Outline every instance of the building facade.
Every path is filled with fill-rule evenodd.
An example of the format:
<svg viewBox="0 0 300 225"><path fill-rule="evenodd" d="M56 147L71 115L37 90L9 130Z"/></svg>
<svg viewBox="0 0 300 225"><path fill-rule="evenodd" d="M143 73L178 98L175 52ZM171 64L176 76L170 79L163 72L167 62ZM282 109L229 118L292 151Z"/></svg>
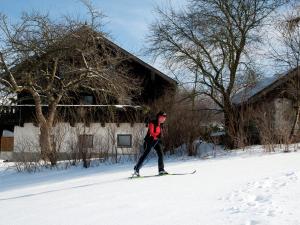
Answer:
<svg viewBox="0 0 300 225"><path fill-rule="evenodd" d="M147 128L145 123L150 114L149 108L158 100L163 96L167 94L175 94L177 83L166 75L110 41L106 40L109 45L117 49L127 56L126 64L131 69L127 71L132 76L137 77L141 80L140 85L140 93L132 99L126 100L127 105L121 105L115 100L104 105L99 102L95 96L91 93L84 91L69 104L60 103L57 108L57 117L55 125L52 130L52 136L54 147L60 158L64 159L75 153L80 148L86 149L92 154L96 156L103 154L109 155L120 154L134 154L139 151ZM13 105L8 105L0 106L0 127L1 141L0 158L7 160L18 160L18 158L26 156L31 157L40 153L40 147L39 140L40 130L36 119L34 102L31 96L25 93L20 93L17 97L17 103ZM48 110L48 105L43 105L43 112Z"/></svg>

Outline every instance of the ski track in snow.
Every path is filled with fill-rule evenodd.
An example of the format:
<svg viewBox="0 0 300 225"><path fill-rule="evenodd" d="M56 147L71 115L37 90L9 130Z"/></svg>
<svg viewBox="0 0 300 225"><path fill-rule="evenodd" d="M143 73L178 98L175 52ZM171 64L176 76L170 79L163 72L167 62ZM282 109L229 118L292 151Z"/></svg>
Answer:
<svg viewBox="0 0 300 225"><path fill-rule="evenodd" d="M299 205L300 193L300 151L288 154L262 154L258 145L257 152L233 152L227 156L205 160L190 158L179 159L171 158L165 160L167 170L174 173L186 171L197 170L196 174L184 176L170 176L131 180L129 179L133 166L132 162L116 165L101 165L88 170L78 167L67 170L45 170L35 174L19 173L6 169L10 164L0 163L0 225L93 225L191 225L300 225L300 209ZM157 170L157 159L153 158L143 167L142 174L147 175L155 174Z"/></svg>
<svg viewBox="0 0 300 225"><path fill-rule="evenodd" d="M299 183L299 179L300 171L296 172L288 172L281 176L273 178L271 177L267 177L262 180L248 183L239 189L235 190L226 196L218 199L225 201L228 207L219 210L229 214L228 218L229 222L239 221L238 224L245 225L272 224L300 225L300 219L289 221L291 214L294 219L296 215L289 211L290 207L285 207L290 199L284 199L285 193L290 194L287 192L298 192L292 188L296 186L295 183ZM284 223L280 222L284 217ZM242 221L246 219L246 221Z"/></svg>

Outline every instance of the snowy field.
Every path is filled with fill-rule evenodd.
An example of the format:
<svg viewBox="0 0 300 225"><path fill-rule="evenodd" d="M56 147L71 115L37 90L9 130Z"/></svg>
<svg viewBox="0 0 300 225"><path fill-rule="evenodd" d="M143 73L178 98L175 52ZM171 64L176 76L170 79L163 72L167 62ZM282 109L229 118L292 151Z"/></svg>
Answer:
<svg viewBox="0 0 300 225"><path fill-rule="evenodd" d="M197 173L192 175L178 176L169 176L135 179L131 180L127 178L132 172L133 163L126 163L115 165L106 165L85 169L79 167L66 170L48 170L32 174L24 173L17 173L12 170L7 170L7 163L0 163L0 225L121 225L243 225L253 225L257 224L274 225L300 225L300 152L284 153L262 153L260 147L252 147L250 151L244 152L240 151L220 157L205 160L192 158L168 158L165 163L168 172L187 172L196 169ZM140 172L144 175L157 173L156 161L151 159Z"/></svg>

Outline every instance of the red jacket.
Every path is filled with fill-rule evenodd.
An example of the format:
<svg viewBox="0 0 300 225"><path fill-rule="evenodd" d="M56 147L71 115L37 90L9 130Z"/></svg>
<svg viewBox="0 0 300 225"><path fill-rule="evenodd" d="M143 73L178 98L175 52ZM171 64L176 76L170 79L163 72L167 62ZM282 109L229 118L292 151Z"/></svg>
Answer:
<svg viewBox="0 0 300 225"><path fill-rule="evenodd" d="M148 136L149 134L152 138L153 137L154 140L156 140L160 137L161 131L162 130L160 124L157 125L152 122L151 121L148 125Z"/></svg>

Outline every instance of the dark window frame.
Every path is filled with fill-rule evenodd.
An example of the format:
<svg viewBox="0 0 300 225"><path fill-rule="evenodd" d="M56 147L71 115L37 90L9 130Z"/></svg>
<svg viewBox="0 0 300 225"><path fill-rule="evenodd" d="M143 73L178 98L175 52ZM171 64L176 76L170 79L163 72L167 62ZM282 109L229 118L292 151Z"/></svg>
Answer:
<svg viewBox="0 0 300 225"><path fill-rule="evenodd" d="M79 135L78 136L78 144L80 148L86 149L90 149L94 147L94 135L90 134L81 134ZM91 140L88 139L91 138Z"/></svg>
<svg viewBox="0 0 300 225"><path fill-rule="evenodd" d="M93 105L94 103L94 99L93 95L82 95L80 99L80 104L85 105Z"/></svg>
<svg viewBox="0 0 300 225"><path fill-rule="evenodd" d="M120 148L132 148L132 134L117 134L117 147ZM121 136L125 137L123 136L129 136L130 138L130 144L128 145L120 145L119 142L119 137L123 137Z"/></svg>

